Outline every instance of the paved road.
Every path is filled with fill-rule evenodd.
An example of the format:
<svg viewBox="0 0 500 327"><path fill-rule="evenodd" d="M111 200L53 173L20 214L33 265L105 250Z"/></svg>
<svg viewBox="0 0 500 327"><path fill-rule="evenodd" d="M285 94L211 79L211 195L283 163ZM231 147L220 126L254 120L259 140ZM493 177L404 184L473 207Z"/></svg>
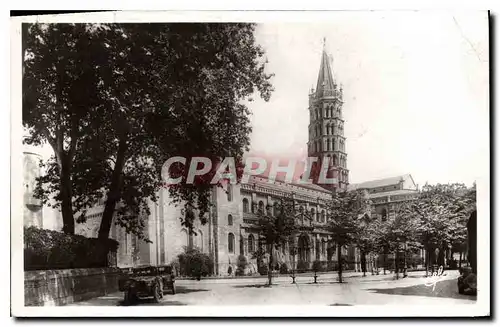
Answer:
<svg viewBox="0 0 500 327"><path fill-rule="evenodd" d="M199 281L185 280L177 280L177 295L171 295L167 294L160 303L154 303L148 299L141 300L137 305L266 305L275 304L282 305L293 304L316 305L345 305L368 304L423 304L434 305L475 303L475 297L457 294L456 281L459 272L448 270L447 275L435 280L435 287L430 279L425 277L423 272L411 273L408 278L395 280L393 275L380 275L361 277L356 273L346 276L345 283L339 284L333 274L321 275L316 285L310 276L298 276L295 284L291 284L291 279L285 276L274 278L275 285L267 287L265 278L209 279ZM117 306L122 305L123 293L114 293L102 297L83 302L76 303L71 305L102 306Z"/></svg>

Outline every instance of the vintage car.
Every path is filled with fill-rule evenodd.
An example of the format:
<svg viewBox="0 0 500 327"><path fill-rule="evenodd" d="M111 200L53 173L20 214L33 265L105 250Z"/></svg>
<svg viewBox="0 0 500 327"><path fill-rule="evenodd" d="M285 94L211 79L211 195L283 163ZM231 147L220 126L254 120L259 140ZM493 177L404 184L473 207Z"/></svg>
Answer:
<svg viewBox="0 0 500 327"><path fill-rule="evenodd" d="M458 278L457 282L458 290L459 294L470 295L476 295L477 293L477 278L470 267L460 268L460 271L461 274Z"/></svg>
<svg viewBox="0 0 500 327"><path fill-rule="evenodd" d="M154 302L159 302L164 296L165 292L169 291L173 294L175 294L175 277L171 266L147 266L135 268L122 270L122 275L119 281L119 291L124 292L124 302L128 304L132 303L140 298L149 297L153 297Z"/></svg>

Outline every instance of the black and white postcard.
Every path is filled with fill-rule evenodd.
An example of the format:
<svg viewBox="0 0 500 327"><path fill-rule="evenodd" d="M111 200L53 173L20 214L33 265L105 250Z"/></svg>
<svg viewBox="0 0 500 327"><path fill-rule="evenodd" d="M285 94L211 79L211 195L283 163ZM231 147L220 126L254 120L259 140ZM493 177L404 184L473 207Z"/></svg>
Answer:
<svg viewBox="0 0 500 327"><path fill-rule="evenodd" d="M219 316L341 317L346 316L489 316L490 294L489 12L485 11L454 12L450 11L167 12L112 12L11 17L11 143L11 192L12 314L17 317L58 316L160 316L164 317Z"/></svg>

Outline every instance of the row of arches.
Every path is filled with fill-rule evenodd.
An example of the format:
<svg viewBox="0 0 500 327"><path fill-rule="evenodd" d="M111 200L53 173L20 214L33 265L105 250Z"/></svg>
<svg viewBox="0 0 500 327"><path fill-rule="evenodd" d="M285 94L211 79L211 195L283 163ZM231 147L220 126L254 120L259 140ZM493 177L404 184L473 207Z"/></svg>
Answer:
<svg viewBox="0 0 500 327"><path fill-rule="evenodd" d="M339 179L341 182L348 183L348 172L344 171L343 171L339 173Z"/></svg>
<svg viewBox="0 0 500 327"><path fill-rule="evenodd" d="M243 212L246 213L264 213L264 210L266 210L266 206L262 200L257 203L254 203L251 207L250 202L247 198L243 198L242 202L243 206ZM271 214L275 216L278 214L278 204L276 201L272 206L268 206L267 208L268 214Z"/></svg>
<svg viewBox="0 0 500 327"><path fill-rule="evenodd" d="M244 213L253 213L264 212L265 208L264 202L262 200L252 207L257 209L252 209L250 206L250 201L246 198L242 198L243 210ZM309 212L309 218L313 219L314 221L322 223L326 223L327 218L326 215L326 211L324 210L316 212L316 208L311 208ZM276 202L272 206L268 206L268 213L276 216L278 213L278 206ZM299 216L302 216L305 212L304 206L300 204L298 208ZM230 227L233 223L233 219L230 214L228 217L228 224Z"/></svg>
<svg viewBox="0 0 500 327"><path fill-rule="evenodd" d="M314 221L321 223L326 223L327 219L325 210L322 210L321 213L318 209L317 213L315 208L310 208L308 218L312 219ZM300 205L299 206L299 212L300 216L302 216L306 213L305 212L304 206Z"/></svg>
<svg viewBox="0 0 500 327"><path fill-rule="evenodd" d="M336 142L335 138L327 138L324 142L324 143L320 140L312 141L312 143L310 143L311 149L313 152L332 151L340 151L345 152L345 140L341 139L340 139Z"/></svg>
<svg viewBox="0 0 500 327"><path fill-rule="evenodd" d="M316 108L316 109L312 111L313 115L313 119L327 118L340 117L341 115L341 109L338 105L336 109L333 104L325 104L323 108Z"/></svg>
<svg viewBox="0 0 500 327"><path fill-rule="evenodd" d="M341 122L337 123L339 124L331 123L327 123L323 125L316 125L313 127L315 136L318 137L322 135L343 135L344 130L343 126Z"/></svg>

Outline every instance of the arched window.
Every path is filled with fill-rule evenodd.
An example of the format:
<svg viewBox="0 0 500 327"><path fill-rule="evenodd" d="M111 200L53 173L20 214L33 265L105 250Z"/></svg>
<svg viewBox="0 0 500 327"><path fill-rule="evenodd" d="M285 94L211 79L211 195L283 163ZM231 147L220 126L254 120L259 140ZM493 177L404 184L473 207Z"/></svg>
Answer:
<svg viewBox="0 0 500 327"><path fill-rule="evenodd" d="M248 199L244 198L243 201L243 211L244 213L248 213L249 211L249 203Z"/></svg>
<svg viewBox="0 0 500 327"><path fill-rule="evenodd" d="M194 247L194 243L192 230L187 234L189 234L188 237L188 248L192 249Z"/></svg>
<svg viewBox="0 0 500 327"><path fill-rule="evenodd" d="M201 252L202 251L203 253L203 245L204 247L203 240L203 233L200 229L198 232L198 239L197 243L198 243L197 245Z"/></svg>
<svg viewBox="0 0 500 327"><path fill-rule="evenodd" d="M324 209L321 214L321 220L324 224L326 221L326 213Z"/></svg>
<svg viewBox="0 0 500 327"><path fill-rule="evenodd" d="M249 254L253 254L255 251L255 239L253 235L251 233L248 237L248 250Z"/></svg>
<svg viewBox="0 0 500 327"><path fill-rule="evenodd" d="M188 247L189 241L188 234L186 229L182 229L181 231L181 235L182 245L184 247Z"/></svg>
<svg viewBox="0 0 500 327"><path fill-rule="evenodd" d="M336 166L337 166L337 156L335 155L333 155L333 165Z"/></svg>
<svg viewBox="0 0 500 327"><path fill-rule="evenodd" d="M331 151L331 143L330 139L327 139L327 151Z"/></svg>
<svg viewBox="0 0 500 327"><path fill-rule="evenodd" d="M323 255L326 255L326 242L323 238L321 245L321 251Z"/></svg>
<svg viewBox="0 0 500 327"><path fill-rule="evenodd" d="M310 211L311 217L311 218L313 221L318 219L316 219L315 209L313 208L312 207Z"/></svg>
<svg viewBox="0 0 500 327"><path fill-rule="evenodd" d="M228 249L229 253L234 253L235 243L235 239L233 234L231 233L229 233L228 236Z"/></svg>
<svg viewBox="0 0 500 327"><path fill-rule="evenodd" d="M228 184L227 197L227 199L229 202L232 201L233 195L233 189L231 184Z"/></svg>
<svg viewBox="0 0 500 327"><path fill-rule="evenodd" d="M233 218L231 214L229 214L228 217L228 226L232 226L233 224Z"/></svg>
<svg viewBox="0 0 500 327"><path fill-rule="evenodd" d="M386 221L387 219L387 212L386 208L383 208L382 211L382 215L381 213L382 219L382 221Z"/></svg>
<svg viewBox="0 0 500 327"><path fill-rule="evenodd" d="M264 212L264 205L263 201L259 201L258 208L258 213L263 214Z"/></svg>

